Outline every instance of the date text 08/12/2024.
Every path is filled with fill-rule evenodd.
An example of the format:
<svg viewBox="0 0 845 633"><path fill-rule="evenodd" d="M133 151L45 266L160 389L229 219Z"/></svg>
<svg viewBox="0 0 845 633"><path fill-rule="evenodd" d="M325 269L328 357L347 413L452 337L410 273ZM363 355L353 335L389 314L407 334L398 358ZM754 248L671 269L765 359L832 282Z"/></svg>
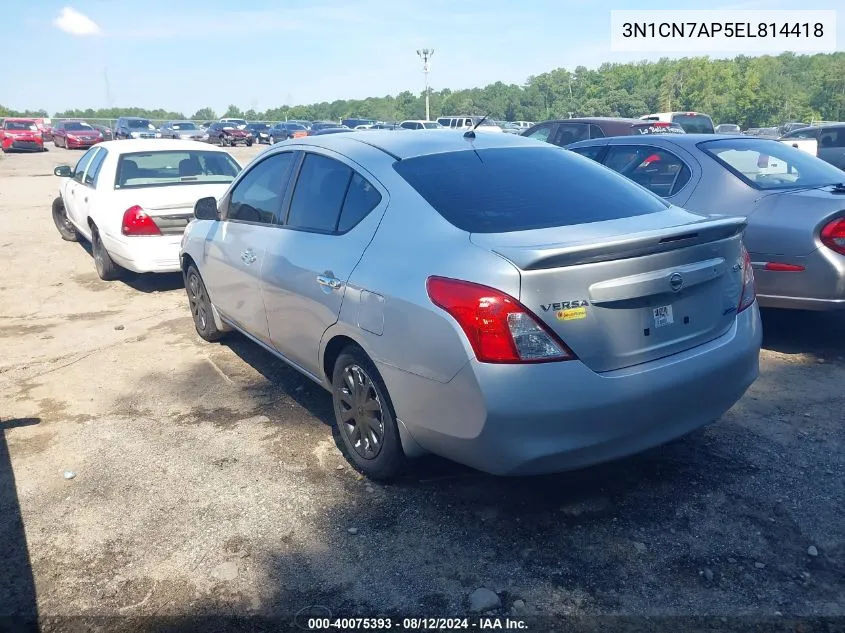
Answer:
<svg viewBox="0 0 845 633"><path fill-rule="evenodd" d="M527 625L525 621L520 619L496 617L480 617L478 618L404 618L400 620L394 620L390 618L308 618L305 630L318 631L351 631L370 630L431 631L454 630L527 630Z"/></svg>

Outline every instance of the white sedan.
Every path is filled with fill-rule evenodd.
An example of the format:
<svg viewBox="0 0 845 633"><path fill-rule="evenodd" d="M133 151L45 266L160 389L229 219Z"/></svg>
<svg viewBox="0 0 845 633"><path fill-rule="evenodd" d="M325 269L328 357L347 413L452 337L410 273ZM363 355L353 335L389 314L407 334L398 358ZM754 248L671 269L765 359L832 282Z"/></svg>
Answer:
<svg viewBox="0 0 845 633"><path fill-rule="evenodd" d="M87 151L74 167L58 166L53 172L61 178L59 197L54 200L52 210L54 221L62 239L77 242L80 236L90 241L97 272L102 280L117 279L124 269L140 273L179 272L180 243L185 228L193 216L194 204L200 197L221 197L242 168L225 150L194 141L152 140L135 140L131 142L114 141L99 143Z"/></svg>

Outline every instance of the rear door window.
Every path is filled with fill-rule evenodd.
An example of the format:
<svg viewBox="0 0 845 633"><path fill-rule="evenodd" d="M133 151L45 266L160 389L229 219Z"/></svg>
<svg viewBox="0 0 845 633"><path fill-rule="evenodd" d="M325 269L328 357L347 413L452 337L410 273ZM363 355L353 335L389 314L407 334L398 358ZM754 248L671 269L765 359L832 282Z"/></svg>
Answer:
<svg viewBox="0 0 845 633"><path fill-rule="evenodd" d="M631 184L628 180L592 161L584 161L567 151L551 146L531 146L457 151L417 157L396 162L394 168L437 212L453 225L467 232L486 233L508 232L583 224L643 215L663 211L669 206L659 198Z"/></svg>
<svg viewBox="0 0 845 633"><path fill-rule="evenodd" d="M295 187L286 224L291 227L318 232L331 233L336 230L346 194L353 172L351 168L336 160L319 154L306 153Z"/></svg>
<svg viewBox="0 0 845 633"><path fill-rule="evenodd" d="M606 136L600 126L594 124L590 124L589 129L590 127L590 138L603 138Z"/></svg>
<svg viewBox="0 0 845 633"><path fill-rule="evenodd" d="M669 197L678 193L689 180L691 176L691 169L675 154L659 148L646 146L610 146L605 165L627 177L658 195L662 197Z"/></svg>
<svg viewBox="0 0 845 633"><path fill-rule="evenodd" d="M589 137L589 125L581 123L561 123L558 127L557 133L551 143L563 147L582 140L587 140Z"/></svg>

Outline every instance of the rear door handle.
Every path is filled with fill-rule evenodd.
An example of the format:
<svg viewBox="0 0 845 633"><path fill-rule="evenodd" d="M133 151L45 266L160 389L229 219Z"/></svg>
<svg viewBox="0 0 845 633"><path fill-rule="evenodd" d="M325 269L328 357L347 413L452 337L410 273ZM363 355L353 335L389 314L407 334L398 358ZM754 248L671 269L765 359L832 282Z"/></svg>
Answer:
<svg viewBox="0 0 845 633"><path fill-rule="evenodd" d="M336 278L320 275L317 278L317 282L322 286L335 290L341 288L342 282Z"/></svg>
<svg viewBox="0 0 845 633"><path fill-rule="evenodd" d="M255 262L257 258L253 251L250 249L248 249L242 253L241 256L242 262L243 260L245 264L249 265Z"/></svg>

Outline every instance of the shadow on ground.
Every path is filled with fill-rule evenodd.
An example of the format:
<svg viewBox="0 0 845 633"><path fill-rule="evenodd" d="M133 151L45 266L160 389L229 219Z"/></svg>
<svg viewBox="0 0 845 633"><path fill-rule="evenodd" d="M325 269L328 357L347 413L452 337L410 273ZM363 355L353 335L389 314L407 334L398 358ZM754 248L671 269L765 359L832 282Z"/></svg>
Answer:
<svg viewBox="0 0 845 633"><path fill-rule="evenodd" d="M0 421L0 569L0 631L12 633L35 630L38 617L35 586L25 532L5 432L20 427L35 425L40 422L40 418L18 418Z"/></svg>
<svg viewBox="0 0 845 633"><path fill-rule="evenodd" d="M828 359L845 356L845 312L822 312L791 310L779 310L767 309L761 311L764 335L763 348L769 350L789 354L805 353Z"/></svg>

